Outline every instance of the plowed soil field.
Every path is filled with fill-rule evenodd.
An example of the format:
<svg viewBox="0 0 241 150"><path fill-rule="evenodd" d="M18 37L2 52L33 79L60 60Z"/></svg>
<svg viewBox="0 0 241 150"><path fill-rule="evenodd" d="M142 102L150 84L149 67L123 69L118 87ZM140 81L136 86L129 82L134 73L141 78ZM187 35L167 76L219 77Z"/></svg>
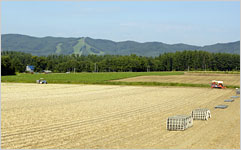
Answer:
<svg viewBox="0 0 241 150"><path fill-rule="evenodd" d="M134 82L154 82L173 83L183 83L202 84L211 84L211 81L214 80L220 80L224 82L224 85L230 85L239 86L240 84L240 74L215 74L209 73L211 74L197 73L186 73L183 75L179 75L161 76L141 76L116 80L115 81Z"/></svg>
<svg viewBox="0 0 241 150"><path fill-rule="evenodd" d="M199 149L240 149L240 100L238 97L234 102L228 103L223 101L236 94L234 89L189 88L175 87L152 87L130 86L83 85L55 84L40 85L36 84L6 83L2 83L1 98L1 148L6 149L93 149L99 148L104 149L110 148L127 149ZM170 116L182 114L190 114L192 110L197 108L210 108L212 116L208 121L200 121L194 120L193 126L184 131L166 131L166 119ZM219 104L225 104L229 105L227 109L215 109L214 107Z"/></svg>

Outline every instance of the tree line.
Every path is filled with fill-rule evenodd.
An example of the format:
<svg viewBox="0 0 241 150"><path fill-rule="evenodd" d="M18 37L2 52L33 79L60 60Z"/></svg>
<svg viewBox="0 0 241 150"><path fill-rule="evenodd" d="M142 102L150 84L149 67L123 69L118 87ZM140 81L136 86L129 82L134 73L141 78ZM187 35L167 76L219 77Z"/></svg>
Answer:
<svg viewBox="0 0 241 150"><path fill-rule="evenodd" d="M25 72L26 66L31 65L35 66L35 72L41 72L44 70L50 70L53 72L57 72L61 73L69 71L82 72L135 72L158 71L185 71L189 70L191 71L196 70L203 71L201 70L212 71L240 71L240 55L236 54L220 53L211 53L204 51L186 51L171 53L165 53L160 55L156 57L149 57L139 56L132 54L127 56L117 55L105 55L99 56L95 55L81 56L77 54L67 55L58 55L38 56L34 56L30 54L21 52L7 51L3 51L1 54L1 74L4 75L15 74L15 72Z"/></svg>

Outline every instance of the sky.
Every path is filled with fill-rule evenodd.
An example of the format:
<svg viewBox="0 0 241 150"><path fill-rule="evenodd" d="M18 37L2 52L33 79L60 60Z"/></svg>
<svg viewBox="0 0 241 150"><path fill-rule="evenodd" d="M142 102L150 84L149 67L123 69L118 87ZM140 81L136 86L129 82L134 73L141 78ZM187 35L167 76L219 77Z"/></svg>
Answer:
<svg viewBox="0 0 241 150"><path fill-rule="evenodd" d="M116 41L126 41L128 40L140 42L161 42L169 44L183 43L187 44L200 46L218 43L223 43L232 42L240 40L240 1L179 1L127 1L41 1L1 1L1 34L6 34L13 33L22 34L39 37L51 36L58 37L89 37L97 39L106 39Z"/></svg>

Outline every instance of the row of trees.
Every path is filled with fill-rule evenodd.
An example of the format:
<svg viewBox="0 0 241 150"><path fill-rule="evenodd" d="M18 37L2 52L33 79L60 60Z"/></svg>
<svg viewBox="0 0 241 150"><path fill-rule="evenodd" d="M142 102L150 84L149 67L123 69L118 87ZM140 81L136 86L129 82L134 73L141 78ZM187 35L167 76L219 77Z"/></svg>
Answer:
<svg viewBox="0 0 241 150"><path fill-rule="evenodd" d="M185 51L172 53L168 53L162 54L157 57L148 57L138 56L133 54L128 56L110 55L96 56L98 55L79 56L81 55L60 55L38 56L33 56L30 54L20 52L4 51L2 54L2 75L11 74L13 73L8 70L13 70L17 72L24 72L26 68L26 65L35 65L35 72L40 72L44 70L50 70L54 72L65 72L69 71L84 72L124 72L131 71L135 72L152 71L179 71L192 70L227 71L240 70L240 55L235 54L219 53L211 53L203 51Z"/></svg>
<svg viewBox="0 0 241 150"><path fill-rule="evenodd" d="M12 62L9 56L1 56L1 75L4 75L2 76L7 75L14 75L15 73L15 67L14 67Z"/></svg>

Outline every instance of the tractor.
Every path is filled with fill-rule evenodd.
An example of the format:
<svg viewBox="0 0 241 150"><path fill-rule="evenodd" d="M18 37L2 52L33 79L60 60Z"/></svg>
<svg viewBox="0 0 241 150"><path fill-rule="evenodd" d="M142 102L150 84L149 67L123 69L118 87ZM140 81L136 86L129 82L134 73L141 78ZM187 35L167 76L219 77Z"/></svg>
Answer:
<svg viewBox="0 0 241 150"><path fill-rule="evenodd" d="M218 88L222 89L227 88L223 85L223 81L220 81L212 80L211 88Z"/></svg>
<svg viewBox="0 0 241 150"><path fill-rule="evenodd" d="M42 78L38 79L40 80L36 80L36 83L41 84L47 84L47 81Z"/></svg>

